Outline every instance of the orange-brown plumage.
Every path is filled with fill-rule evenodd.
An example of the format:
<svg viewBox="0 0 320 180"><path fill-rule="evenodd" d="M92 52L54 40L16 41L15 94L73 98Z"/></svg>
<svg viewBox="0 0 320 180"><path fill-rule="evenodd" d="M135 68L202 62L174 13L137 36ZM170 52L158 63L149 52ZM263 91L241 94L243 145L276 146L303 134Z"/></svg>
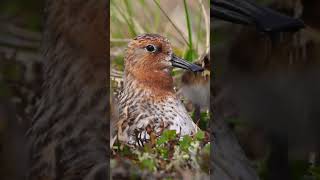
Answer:
<svg viewBox="0 0 320 180"><path fill-rule="evenodd" d="M168 60L166 60L168 56L171 56L171 47L167 39L158 35L153 34L148 36L139 36L132 41L128 46L126 59L125 63L126 69L126 74L131 74L139 83L139 84L145 88L150 89L155 93L156 93L158 98L165 96L172 95L173 93L173 80L170 74L171 66ZM151 44L158 48L154 53L146 53L144 48Z"/></svg>
<svg viewBox="0 0 320 180"><path fill-rule="evenodd" d="M117 124L118 128L118 139L123 142L129 144L140 145L149 140L150 136L150 130L152 130L154 135L159 136L164 129L175 130L182 135L193 135L199 128L195 125L175 93L173 83L173 79L170 73L173 67L178 67L195 71L201 71L203 68L187 62L177 57L173 54L171 46L168 40L160 35L152 34L145 34L137 37L130 42L127 49L125 59L124 88L119 98L119 106L120 118Z"/></svg>

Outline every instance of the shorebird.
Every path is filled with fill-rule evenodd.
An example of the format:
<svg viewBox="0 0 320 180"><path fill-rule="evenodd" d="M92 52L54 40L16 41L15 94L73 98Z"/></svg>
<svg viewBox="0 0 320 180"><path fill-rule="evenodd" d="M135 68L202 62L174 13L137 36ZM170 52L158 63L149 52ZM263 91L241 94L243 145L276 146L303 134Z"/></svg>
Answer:
<svg viewBox="0 0 320 180"><path fill-rule="evenodd" d="M138 36L131 41L128 45L125 58L124 87L119 96L119 110L120 114L117 126L117 132L119 141L123 142L129 145L141 145L150 140L150 135L153 134L157 136L161 134L164 129L176 130L181 136L186 135L194 135L199 129L187 112L184 106L174 91L173 79L170 73L173 67L177 67L195 72L202 71L202 67L190 63L178 57L172 52L172 48L170 42L166 38L156 34L144 34Z"/></svg>

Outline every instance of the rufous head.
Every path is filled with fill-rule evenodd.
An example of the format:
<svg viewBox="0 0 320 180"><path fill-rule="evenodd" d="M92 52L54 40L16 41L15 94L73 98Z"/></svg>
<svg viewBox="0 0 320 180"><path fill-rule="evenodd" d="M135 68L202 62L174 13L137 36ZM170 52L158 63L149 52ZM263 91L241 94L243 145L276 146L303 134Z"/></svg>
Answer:
<svg viewBox="0 0 320 180"><path fill-rule="evenodd" d="M193 71L195 72L204 70L202 68L194 64L192 64L180 58L173 54L171 44L166 38L161 36L157 34L144 34L138 36L131 41L128 46L126 54L125 61L126 70L129 71L136 69L149 71L152 70L156 72L161 71L167 72L173 67L177 67Z"/></svg>
<svg viewBox="0 0 320 180"><path fill-rule="evenodd" d="M128 45L125 58L125 71L126 75L130 75L139 80L143 83L153 87L162 86L168 88L172 86L172 78L170 72L173 67L177 67L193 71L195 72L204 70L202 68L194 64L192 64L178 57L172 52L172 48L170 42L165 38L159 35L155 34L144 34L138 36L131 41Z"/></svg>

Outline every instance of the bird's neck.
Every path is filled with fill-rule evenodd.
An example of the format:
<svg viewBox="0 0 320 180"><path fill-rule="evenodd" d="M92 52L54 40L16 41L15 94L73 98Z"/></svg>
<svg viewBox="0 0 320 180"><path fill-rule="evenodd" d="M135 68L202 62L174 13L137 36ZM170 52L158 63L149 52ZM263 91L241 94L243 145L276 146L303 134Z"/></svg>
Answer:
<svg viewBox="0 0 320 180"><path fill-rule="evenodd" d="M149 69L151 70L137 71L126 71L125 80L125 88L129 88L131 89L130 85L133 85L139 89L144 89L155 95L159 97L169 96L174 94L173 81L173 79L169 72L170 71L161 71L155 70Z"/></svg>

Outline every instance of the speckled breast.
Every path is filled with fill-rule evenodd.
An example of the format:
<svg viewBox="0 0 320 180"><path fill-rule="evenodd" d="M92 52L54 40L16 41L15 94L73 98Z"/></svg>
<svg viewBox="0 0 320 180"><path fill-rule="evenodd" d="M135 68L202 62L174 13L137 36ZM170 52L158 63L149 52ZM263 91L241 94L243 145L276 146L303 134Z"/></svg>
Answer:
<svg viewBox="0 0 320 180"><path fill-rule="evenodd" d="M155 98L152 94L145 91L139 93L131 91L133 92L127 92L127 94L122 96L120 109L120 120L118 126L118 136L119 140L124 142L128 144L136 145L140 145L144 143L149 141L151 132L158 136L166 129L174 130L182 136L185 135L193 135L198 129L197 125L193 122L180 100L175 97L169 96L163 99L159 99Z"/></svg>

